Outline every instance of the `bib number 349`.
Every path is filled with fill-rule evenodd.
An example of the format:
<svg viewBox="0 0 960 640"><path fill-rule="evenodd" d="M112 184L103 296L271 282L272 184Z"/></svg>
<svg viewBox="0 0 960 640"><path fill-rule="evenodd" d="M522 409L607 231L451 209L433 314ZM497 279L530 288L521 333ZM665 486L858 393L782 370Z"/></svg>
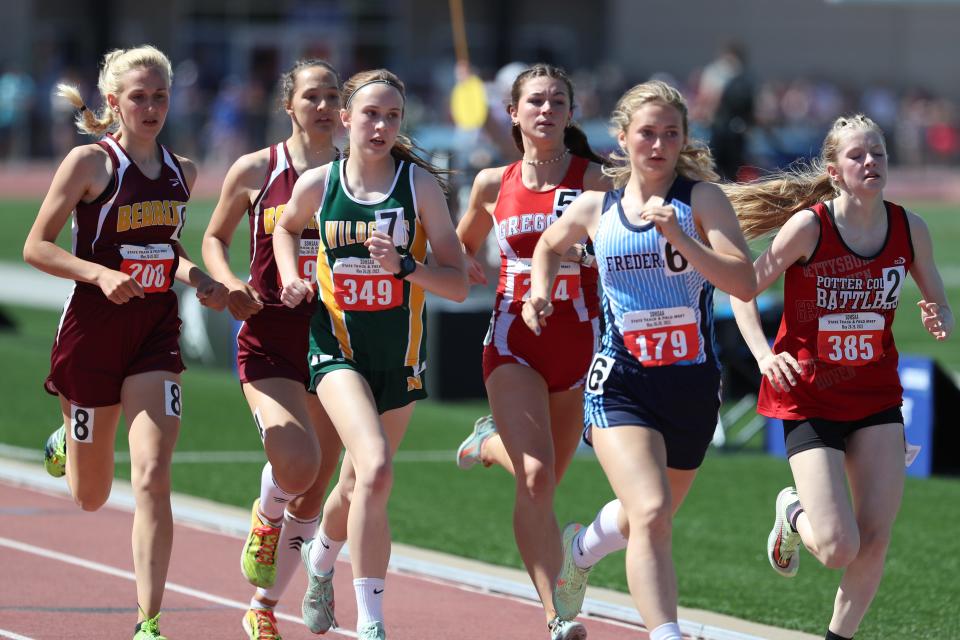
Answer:
<svg viewBox="0 0 960 640"><path fill-rule="evenodd" d="M334 295L339 308L348 311L372 311L390 309L401 305L403 300L403 281L384 271L373 258L346 258L338 260L333 267Z"/></svg>

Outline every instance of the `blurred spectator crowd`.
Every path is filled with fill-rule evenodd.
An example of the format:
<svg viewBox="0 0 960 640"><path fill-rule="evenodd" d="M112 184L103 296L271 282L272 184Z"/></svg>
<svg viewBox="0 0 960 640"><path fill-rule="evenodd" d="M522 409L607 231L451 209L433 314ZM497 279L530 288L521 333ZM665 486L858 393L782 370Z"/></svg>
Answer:
<svg viewBox="0 0 960 640"><path fill-rule="evenodd" d="M744 135L743 163L768 169L816 154L829 123L840 114L863 111L885 129L893 165L960 165L960 120L956 104L926 87L860 86L824 77L790 78L757 78L741 89L749 94L753 114L731 127ZM175 64L174 89L164 139L179 153L216 165L227 165L243 153L259 148L289 132L288 118L281 110L275 84L281 68L244 76L206 77L199 62L187 59ZM53 65L46 72L31 76L18 67L0 65L0 160L60 159L70 148L84 140L73 130L73 108L54 94L57 82L76 83L92 108L99 108L94 65L84 60L82 71L66 63ZM485 73L490 113L488 125L478 132L456 132L450 121L447 104L454 77L452 62L440 64L429 74L398 71L408 84L407 128L424 148L446 154L454 168L474 170L517 157L509 137L505 105L513 79L525 65L519 62ZM610 150L613 142L607 131L606 117L623 90L644 78L625 77L613 63L596 68L571 70L576 92L576 117L598 151ZM683 78L666 73L653 74L681 89L691 105L691 133L704 141L717 140L716 122L719 93L733 74L722 55Z"/></svg>

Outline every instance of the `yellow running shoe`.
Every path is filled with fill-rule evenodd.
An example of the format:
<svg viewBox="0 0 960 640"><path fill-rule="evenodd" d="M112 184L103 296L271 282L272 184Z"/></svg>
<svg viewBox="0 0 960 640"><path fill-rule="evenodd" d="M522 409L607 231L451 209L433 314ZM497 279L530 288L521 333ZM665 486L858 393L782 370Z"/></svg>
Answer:
<svg viewBox="0 0 960 640"><path fill-rule="evenodd" d="M44 449L44 465L47 472L54 477L61 477L65 475L66 453L65 446L65 428L62 424L58 429L51 433L46 442Z"/></svg>
<svg viewBox="0 0 960 640"><path fill-rule="evenodd" d="M243 628L249 636L249 640L282 640L277 625L277 621L273 609L263 608L250 608L246 613L243 619L242 624Z"/></svg>
<svg viewBox="0 0 960 640"><path fill-rule="evenodd" d="M159 622L160 612L152 618L150 618L138 623L135 629L135 634L132 640L168 640L165 636L160 635L159 628Z"/></svg>
<svg viewBox="0 0 960 640"><path fill-rule="evenodd" d="M266 589L274 585L276 578L276 559L277 547L281 529L270 524L262 521L259 515L259 498L253 502L251 518L251 528L243 549L241 559L241 570L248 582L255 586Z"/></svg>

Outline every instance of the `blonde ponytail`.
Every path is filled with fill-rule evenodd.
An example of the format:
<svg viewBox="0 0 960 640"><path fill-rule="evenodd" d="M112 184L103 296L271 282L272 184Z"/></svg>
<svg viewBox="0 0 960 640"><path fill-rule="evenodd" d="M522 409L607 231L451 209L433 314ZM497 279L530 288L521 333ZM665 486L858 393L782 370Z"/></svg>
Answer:
<svg viewBox="0 0 960 640"><path fill-rule="evenodd" d="M827 173L827 165L836 163L843 133L855 130L868 130L877 132L883 139L883 132L875 122L863 114L839 117L832 125L824 140L819 157L808 164L798 164L771 174L753 182L742 184L725 184L721 186L734 208L746 239L760 238L776 231L795 213L837 197L838 191Z"/></svg>
<svg viewBox="0 0 960 640"><path fill-rule="evenodd" d="M87 107L76 86L61 84L57 85L57 95L69 101L79 112L76 118L76 126L80 132L99 137L110 131L114 131L119 125L119 117L110 107L107 100L108 95L118 95L122 90L121 77L134 68L156 68L164 77L169 88L172 82L173 74L170 62L166 55L158 49L150 45L144 45L139 47L124 50L118 49L108 52L103 59L98 80L98 87L103 103L99 113L95 114Z"/></svg>

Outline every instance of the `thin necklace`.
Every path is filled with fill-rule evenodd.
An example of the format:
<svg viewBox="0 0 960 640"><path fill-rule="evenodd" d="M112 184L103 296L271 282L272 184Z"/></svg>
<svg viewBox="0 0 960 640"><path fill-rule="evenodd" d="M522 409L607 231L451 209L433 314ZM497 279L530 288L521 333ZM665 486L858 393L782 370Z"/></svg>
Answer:
<svg viewBox="0 0 960 640"><path fill-rule="evenodd" d="M532 160L524 158L523 162L529 165L538 166L551 164L556 163L562 160L568 154L568 150L564 149L561 154L556 157L552 159L546 160Z"/></svg>

